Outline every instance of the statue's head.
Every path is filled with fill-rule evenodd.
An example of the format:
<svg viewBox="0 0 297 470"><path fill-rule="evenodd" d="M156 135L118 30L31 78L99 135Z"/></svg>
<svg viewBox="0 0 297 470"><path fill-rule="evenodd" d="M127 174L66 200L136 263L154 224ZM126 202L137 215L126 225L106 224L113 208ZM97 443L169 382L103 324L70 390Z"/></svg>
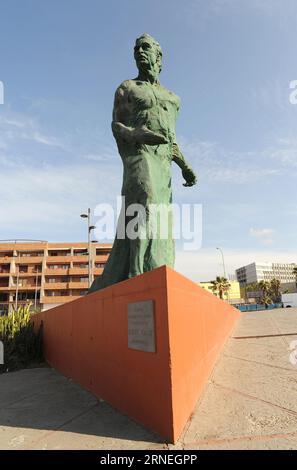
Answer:
<svg viewBox="0 0 297 470"><path fill-rule="evenodd" d="M162 64L162 52L160 44L156 41L153 37L146 33L145 33L136 39L134 50L134 56L138 69L144 71L153 71L153 70L159 74L161 72Z"/></svg>

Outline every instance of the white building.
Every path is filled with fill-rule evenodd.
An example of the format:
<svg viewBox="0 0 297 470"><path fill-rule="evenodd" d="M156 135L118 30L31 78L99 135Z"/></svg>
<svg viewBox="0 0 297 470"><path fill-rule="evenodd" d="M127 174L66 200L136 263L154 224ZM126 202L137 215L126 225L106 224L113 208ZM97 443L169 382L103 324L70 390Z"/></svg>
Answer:
<svg viewBox="0 0 297 470"><path fill-rule="evenodd" d="M286 264L282 263L255 262L248 265L241 267L236 270L236 276L238 281L242 285L258 282L263 280L266 281L270 281L275 278L279 280L282 283L288 283L296 281L296 277L292 270L296 267L295 263Z"/></svg>

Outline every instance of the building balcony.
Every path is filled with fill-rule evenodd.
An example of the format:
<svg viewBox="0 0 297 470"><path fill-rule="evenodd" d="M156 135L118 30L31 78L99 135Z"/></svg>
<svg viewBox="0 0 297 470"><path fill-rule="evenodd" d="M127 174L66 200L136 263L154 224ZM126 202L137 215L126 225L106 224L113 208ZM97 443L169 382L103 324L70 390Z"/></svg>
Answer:
<svg viewBox="0 0 297 470"><path fill-rule="evenodd" d="M42 296L40 302L42 304L55 304L66 303L77 299L81 297L81 296L77 295L79 296Z"/></svg>
<svg viewBox="0 0 297 470"><path fill-rule="evenodd" d="M67 290L69 287L69 282L59 282L51 283L47 282L43 284L43 288L46 290L52 290L56 289L63 290Z"/></svg>
<svg viewBox="0 0 297 470"><path fill-rule="evenodd" d="M76 255L78 256L73 256L71 257L71 261L78 263L87 263L88 261L88 255Z"/></svg>
<svg viewBox="0 0 297 470"><path fill-rule="evenodd" d="M52 256L48 255L46 258L47 263L54 263L52 264L59 263L63 263L67 264L75 258L77 258L76 257L69 255L56 256Z"/></svg>
<svg viewBox="0 0 297 470"><path fill-rule="evenodd" d="M95 259L93 260L96 262L101 263L99 262L106 263L107 261L109 256L107 255L96 255Z"/></svg>
<svg viewBox="0 0 297 470"><path fill-rule="evenodd" d="M15 272L13 272L11 273L14 278L19 277L19 279L30 278L36 278L36 277L40 278L42 274L41 272L36 273L34 272L19 272L19 274Z"/></svg>
<svg viewBox="0 0 297 470"><path fill-rule="evenodd" d="M22 257L22 256L20 257L13 257L14 260L16 264L26 265L35 264L41 264L44 258L44 256L37 256L39 257L33 256L32 257L26 256Z"/></svg>
<svg viewBox="0 0 297 470"><path fill-rule="evenodd" d="M36 290L36 287L38 291L39 289L40 291L41 287L40 285L34 286L36 285L19 285L18 288L18 290L16 285L12 286L1 288L0 289L5 290L12 292L16 292L16 290L20 291L18 292L27 291L31 291L31 292Z"/></svg>
<svg viewBox="0 0 297 470"><path fill-rule="evenodd" d="M88 282L70 282L69 284L69 288L74 289L79 289L83 290L88 289L89 285L88 287Z"/></svg>
<svg viewBox="0 0 297 470"><path fill-rule="evenodd" d="M84 268L74 267L69 269L69 275L75 275L88 276L88 268Z"/></svg>
<svg viewBox="0 0 297 470"><path fill-rule="evenodd" d="M104 269L105 268L95 268L93 271L94 274L97 275L101 275Z"/></svg>
<svg viewBox="0 0 297 470"><path fill-rule="evenodd" d="M3 264L9 264L13 258L14 257L2 257L4 256L0 257L0 265Z"/></svg>
<svg viewBox="0 0 297 470"><path fill-rule="evenodd" d="M76 281L78 282L72 281L69 282L61 283L44 283L43 286L46 291L58 289L60 290L77 289L81 289L83 290L88 288L88 281L84 282Z"/></svg>
<svg viewBox="0 0 297 470"><path fill-rule="evenodd" d="M62 275L67 275L71 272L68 272L72 269L71 268L63 269L59 268L55 268L51 269L47 268L44 270L44 274L49 276Z"/></svg>

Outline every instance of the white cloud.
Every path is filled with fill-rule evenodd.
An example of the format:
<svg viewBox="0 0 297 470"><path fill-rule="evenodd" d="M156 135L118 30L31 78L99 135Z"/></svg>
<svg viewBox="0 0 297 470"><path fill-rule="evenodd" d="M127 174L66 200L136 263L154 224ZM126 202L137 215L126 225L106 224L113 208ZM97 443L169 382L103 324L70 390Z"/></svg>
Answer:
<svg viewBox="0 0 297 470"><path fill-rule="evenodd" d="M55 147L66 150L65 145L55 137L47 135L41 131L38 122L30 117L25 116L17 113L12 113L8 116L1 116L0 119L1 140L0 147L8 149L10 143L10 145L23 139L47 146Z"/></svg>
<svg viewBox="0 0 297 470"><path fill-rule="evenodd" d="M66 222L70 217L79 212L81 207L88 205L94 206L98 203L118 193L120 186L120 174L115 174L114 169L106 165L103 169L95 165L84 166L76 164L70 165L64 166L45 166L8 169L1 174L3 178L0 189L0 195L2 203L0 207L0 219L5 221L6 227L11 227L11 230L24 224L28 225L43 224L54 224L61 218Z"/></svg>
<svg viewBox="0 0 297 470"><path fill-rule="evenodd" d="M223 147L218 143L198 141L198 140L191 142L181 136L179 140L182 152L191 163L196 170L208 181L213 182L232 183L233 185L254 183L269 179L274 179L289 173L295 172L297 167L297 141L290 139L277 140L274 146L266 149L249 151L234 151Z"/></svg>
<svg viewBox="0 0 297 470"><path fill-rule="evenodd" d="M67 238L71 239L77 231L77 227L80 223L79 214L88 207L94 207L103 200L111 202L120 191L120 181L122 174L121 165L115 170L111 162L107 161L102 165L98 164L97 159L90 158L88 161L71 152L65 152L67 146L60 139L47 135L34 119L12 113L9 117L1 116L0 121L1 140L0 144L1 152L0 156L1 174L0 196L1 198L0 217L2 221L0 238L21 238L26 233L30 233L33 239L37 232L42 238L59 237L61 233L68 234ZM24 139L28 142L25 148ZM40 151L40 144L44 147Z"/></svg>
<svg viewBox="0 0 297 470"><path fill-rule="evenodd" d="M274 233L274 231L275 230L266 228L260 229L258 229L250 228L249 232L252 237L256 237L259 238L268 236Z"/></svg>
<svg viewBox="0 0 297 470"><path fill-rule="evenodd" d="M44 144L45 145L64 148L64 146L56 139L55 138L46 136L38 132L33 132L31 138L38 143Z"/></svg>
<svg viewBox="0 0 297 470"><path fill-rule="evenodd" d="M256 238L260 241L260 243L266 246L270 246L274 243L274 239L270 236L275 233L275 230L267 228L258 229L250 228L249 231L250 236Z"/></svg>
<svg viewBox="0 0 297 470"><path fill-rule="evenodd" d="M274 244L274 240L269 238L267 239L262 239L262 244L266 246L270 246Z"/></svg>

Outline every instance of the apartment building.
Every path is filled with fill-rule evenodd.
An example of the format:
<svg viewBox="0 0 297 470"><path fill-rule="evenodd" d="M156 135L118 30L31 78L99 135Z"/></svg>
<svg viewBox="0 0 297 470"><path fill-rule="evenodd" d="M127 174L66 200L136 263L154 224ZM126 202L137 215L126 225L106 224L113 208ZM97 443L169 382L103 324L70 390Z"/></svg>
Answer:
<svg viewBox="0 0 297 470"><path fill-rule="evenodd" d="M12 311L13 307L32 302L39 310L45 310L75 299L86 294L88 289L89 259L87 243L60 243L38 242L1 242L0 247L0 315L7 314ZM110 253L112 244L91 243L91 270L94 278L101 274Z"/></svg>
<svg viewBox="0 0 297 470"><path fill-rule="evenodd" d="M245 285L258 282L262 280L265 281L270 281L275 278L279 280L282 283L291 283L295 281L296 277L292 270L296 267L296 263L281 263L255 262L248 265L241 267L236 270L236 276L238 281L241 285Z"/></svg>

